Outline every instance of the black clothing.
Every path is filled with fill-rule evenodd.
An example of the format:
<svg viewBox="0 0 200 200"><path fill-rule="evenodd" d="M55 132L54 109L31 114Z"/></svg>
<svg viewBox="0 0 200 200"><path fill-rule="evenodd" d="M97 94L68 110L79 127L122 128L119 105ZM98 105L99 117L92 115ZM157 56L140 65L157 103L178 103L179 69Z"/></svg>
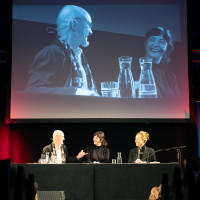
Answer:
<svg viewBox="0 0 200 200"><path fill-rule="evenodd" d="M60 94L58 93L65 94L69 94L76 95L71 93L69 89L72 88L72 70L76 67L73 56L73 52L71 48L67 44L67 50L65 47L59 40L55 40L55 42L43 48L35 57L29 71L29 77L26 89L25 90L26 92L47 93ZM86 74L88 90L91 90L97 92L96 86L89 66L87 62L86 58L83 53L81 54L82 64Z"/></svg>
<svg viewBox="0 0 200 200"><path fill-rule="evenodd" d="M150 162L156 161L156 158L154 149L144 146L143 146L140 152L140 157L139 159L143 161ZM134 148L130 150L128 162L131 163L135 162L138 157L138 148Z"/></svg>
<svg viewBox="0 0 200 200"><path fill-rule="evenodd" d="M89 153L86 156L86 162L90 163L95 161L98 162L103 163L107 163L109 162L110 154L110 150L106 147L92 145L92 146L87 147L86 149L86 153Z"/></svg>
<svg viewBox="0 0 200 200"><path fill-rule="evenodd" d="M75 162L79 162L77 158L76 157L76 156L71 157L68 152L67 148L63 143L61 146L61 151L63 151L64 155L64 159L62 160L66 160L63 162L71 163ZM46 152L49 152L49 156L51 159L51 154L54 150L55 149L55 145L52 143L44 147L40 158L38 162L39 162L39 164L41 159L45 159L46 155Z"/></svg>
<svg viewBox="0 0 200 200"><path fill-rule="evenodd" d="M169 68L165 65L161 64L157 64L153 63L152 66L152 70L154 77L157 89L158 98L164 98L169 97L167 98L174 97L179 97L180 95L180 94L177 83L176 76L174 73L170 72Z"/></svg>

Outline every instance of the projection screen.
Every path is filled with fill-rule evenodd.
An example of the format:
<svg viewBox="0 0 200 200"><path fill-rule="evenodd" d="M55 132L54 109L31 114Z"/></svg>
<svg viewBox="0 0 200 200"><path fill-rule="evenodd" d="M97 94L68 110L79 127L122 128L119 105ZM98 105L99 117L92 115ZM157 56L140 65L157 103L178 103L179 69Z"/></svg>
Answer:
<svg viewBox="0 0 200 200"><path fill-rule="evenodd" d="M187 0L147 0L123 0L117 1L109 0L93 1L89 0L75 1L32 0L28 1L22 0L13 0L12 11L12 61L11 84L10 113L10 120L14 122L21 120L57 120L61 119L70 120L94 119L99 120L115 119L119 120L152 119L190 119L189 96L188 64L187 23Z"/></svg>

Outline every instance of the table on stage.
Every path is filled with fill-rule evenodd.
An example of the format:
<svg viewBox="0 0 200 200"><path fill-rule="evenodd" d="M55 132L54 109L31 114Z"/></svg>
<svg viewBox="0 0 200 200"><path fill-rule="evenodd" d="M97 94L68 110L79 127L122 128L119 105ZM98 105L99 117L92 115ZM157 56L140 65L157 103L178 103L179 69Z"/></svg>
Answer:
<svg viewBox="0 0 200 200"><path fill-rule="evenodd" d="M30 174L34 174L35 181L39 184L39 190L44 191L65 191L66 200L147 200L150 193L152 187L161 185L162 177L163 173L168 173L169 182L172 182L174 168L179 165L175 164L13 164L14 167L18 167L20 166L24 167L25 173L26 175Z"/></svg>

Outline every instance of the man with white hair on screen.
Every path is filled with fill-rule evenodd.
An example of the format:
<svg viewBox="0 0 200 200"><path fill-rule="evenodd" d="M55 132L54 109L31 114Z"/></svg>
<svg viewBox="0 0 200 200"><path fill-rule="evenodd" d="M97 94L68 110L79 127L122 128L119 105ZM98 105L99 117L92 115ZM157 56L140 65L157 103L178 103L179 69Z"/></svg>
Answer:
<svg viewBox="0 0 200 200"><path fill-rule="evenodd" d="M27 85L25 91L28 92L44 93L73 95L77 95L98 96L96 86L89 65L81 47L88 47L89 45L88 36L92 34L92 20L90 14L84 9L80 7L72 5L67 5L62 8L58 15L57 20L57 27L56 29L49 27L49 31L51 28L51 32L57 32L57 37L55 41L51 44L45 47L38 53L34 59L29 71L29 77Z"/></svg>
<svg viewBox="0 0 200 200"><path fill-rule="evenodd" d="M74 162L78 162L79 160L80 159L86 155L86 153L82 150L79 152L77 156L75 156L71 157L68 152L67 148L64 144L63 141L65 140L64 135L64 133L60 130L55 130L53 134L53 139L52 143L44 147L40 158L38 162L41 163L48 163L46 162L53 163L59 163ZM45 157L49 156L48 157L48 158Z"/></svg>

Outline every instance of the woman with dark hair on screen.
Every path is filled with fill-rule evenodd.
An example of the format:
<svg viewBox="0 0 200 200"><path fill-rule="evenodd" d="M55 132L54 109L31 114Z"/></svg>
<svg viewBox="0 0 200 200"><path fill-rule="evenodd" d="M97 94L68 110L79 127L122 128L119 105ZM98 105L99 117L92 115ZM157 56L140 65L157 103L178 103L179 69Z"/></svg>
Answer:
<svg viewBox="0 0 200 200"><path fill-rule="evenodd" d="M86 161L87 163L98 162L103 163L107 163L109 162L110 154L110 150L107 148L108 144L106 140L105 141L105 136L104 132L100 131L96 132L95 132L93 136L93 143L95 144L86 148L86 153L89 153L86 156Z"/></svg>
<svg viewBox="0 0 200 200"><path fill-rule="evenodd" d="M172 65L171 61L171 57L170 57L173 50L173 44L171 34L169 30L163 27L157 27L150 29L145 35L145 42L144 42L146 53L146 57L148 57L152 58L152 71L154 76L157 89L158 98L172 97L176 97L181 95L180 94L177 83L176 77L174 73L170 71L170 66Z"/></svg>
<svg viewBox="0 0 200 200"><path fill-rule="evenodd" d="M148 133L144 131L139 131L141 132L136 133L135 139L135 143L137 147L130 150L128 162L131 163L136 163L151 162L156 161L156 158L154 149L150 148L146 146L146 143L149 139L149 135Z"/></svg>
<svg viewBox="0 0 200 200"><path fill-rule="evenodd" d="M172 53L173 49L173 44L171 35L170 30L162 27L155 27L157 28L150 29L145 35L145 41L146 53L146 57L151 57L153 61L153 63L158 64L163 63L161 64L166 64L170 62L170 54Z"/></svg>

